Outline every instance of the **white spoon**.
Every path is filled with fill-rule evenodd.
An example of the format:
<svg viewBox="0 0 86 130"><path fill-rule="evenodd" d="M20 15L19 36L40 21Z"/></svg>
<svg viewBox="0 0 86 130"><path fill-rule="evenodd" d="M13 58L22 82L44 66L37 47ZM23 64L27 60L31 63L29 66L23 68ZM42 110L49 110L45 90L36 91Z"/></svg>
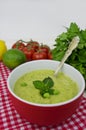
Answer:
<svg viewBox="0 0 86 130"><path fill-rule="evenodd" d="M65 54L63 58L57 68L54 74L55 78L57 76L59 71L62 67L64 63L71 54L73 50L77 47L80 40L81 39L77 36L73 38L69 45L68 49Z"/></svg>

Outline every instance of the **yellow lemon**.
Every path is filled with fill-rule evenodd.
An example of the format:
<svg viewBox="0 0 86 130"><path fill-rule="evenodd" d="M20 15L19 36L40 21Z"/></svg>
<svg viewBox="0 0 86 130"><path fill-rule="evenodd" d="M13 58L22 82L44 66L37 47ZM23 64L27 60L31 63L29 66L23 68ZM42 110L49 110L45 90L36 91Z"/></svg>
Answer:
<svg viewBox="0 0 86 130"><path fill-rule="evenodd" d="M5 43L5 41L1 40L0 41L0 62L2 59L3 54L7 51L7 47Z"/></svg>

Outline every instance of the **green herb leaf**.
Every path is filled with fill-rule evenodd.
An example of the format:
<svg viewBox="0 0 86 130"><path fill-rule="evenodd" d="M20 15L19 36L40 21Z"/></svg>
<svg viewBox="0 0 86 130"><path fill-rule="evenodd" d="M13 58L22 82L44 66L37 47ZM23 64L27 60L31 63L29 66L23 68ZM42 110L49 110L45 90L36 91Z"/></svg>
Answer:
<svg viewBox="0 0 86 130"><path fill-rule="evenodd" d="M33 81L33 83L35 87L35 88L40 90L40 93L43 98L48 98L51 96L49 95L54 95L58 94L58 91L51 88L54 86L54 82L53 82L52 78L48 77L46 78L42 81L39 80Z"/></svg>
<svg viewBox="0 0 86 130"><path fill-rule="evenodd" d="M86 65L86 49L83 49L83 51L80 50L79 53L78 58L80 62L81 63L85 63Z"/></svg>
<svg viewBox="0 0 86 130"><path fill-rule="evenodd" d="M49 77L47 79L46 77L43 81L43 82L47 88L49 88L53 87L54 83L52 79Z"/></svg>
<svg viewBox="0 0 86 130"><path fill-rule="evenodd" d="M69 27L66 27L66 31L61 33L55 40L56 43L54 45L54 49L52 49L52 55L54 60L59 60L60 62L63 57L73 37L77 36L78 35L80 39L80 41L77 47L72 53L69 57L66 62L67 63L73 66L81 72L85 79L86 81L86 29L84 30L80 29L78 25L75 23L71 22Z"/></svg>
<svg viewBox="0 0 86 130"><path fill-rule="evenodd" d="M33 83L36 89L41 89L39 90L43 89L44 85L44 83L42 81L38 80L34 81L33 82Z"/></svg>
<svg viewBox="0 0 86 130"><path fill-rule="evenodd" d="M69 28L67 28L67 32L70 34L72 35L70 36L73 36L78 33L79 33L80 29L77 24L72 22L73 23L71 23Z"/></svg>

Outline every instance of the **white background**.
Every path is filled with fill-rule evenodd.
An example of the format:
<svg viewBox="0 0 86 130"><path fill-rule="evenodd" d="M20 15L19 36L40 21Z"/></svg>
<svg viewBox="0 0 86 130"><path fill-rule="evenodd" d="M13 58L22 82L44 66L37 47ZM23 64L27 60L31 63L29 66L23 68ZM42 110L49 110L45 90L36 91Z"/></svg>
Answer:
<svg viewBox="0 0 86 130"><path fill-rule="evenodd" d="M1 39L5 40L7 45L9 49L15 41L21 39L25 40L29 40L31 39L36 40L42 43L48 44L51 46L55 43L55 39L62 31L66 31L65 30L64 26L68 27L69 26L71 22L76 22L79 26L80 28L85 29L86 27L86 0L0 0L0 39Z"/></svg>

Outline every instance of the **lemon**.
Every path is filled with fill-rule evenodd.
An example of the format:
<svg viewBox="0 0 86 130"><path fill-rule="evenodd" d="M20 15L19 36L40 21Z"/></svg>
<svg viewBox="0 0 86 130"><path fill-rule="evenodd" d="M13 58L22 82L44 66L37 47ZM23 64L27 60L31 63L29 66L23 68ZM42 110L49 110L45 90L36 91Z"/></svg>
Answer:
<svg viewBox="0 0 86 130"><path fill-rule="evenodd" d="M5 41L1 40L0 41L0 62L2 59L3 54L7 51L7 47L5 43Z"/></svg>
<svg viewBox="0 0 86 130"><path fill-rule="evenodd" d="M23 63L26 62L26 58L25 54L21 51L17 49L10 49L4 53L2 59L3 62L8 68L13 69Z"/></svg>

